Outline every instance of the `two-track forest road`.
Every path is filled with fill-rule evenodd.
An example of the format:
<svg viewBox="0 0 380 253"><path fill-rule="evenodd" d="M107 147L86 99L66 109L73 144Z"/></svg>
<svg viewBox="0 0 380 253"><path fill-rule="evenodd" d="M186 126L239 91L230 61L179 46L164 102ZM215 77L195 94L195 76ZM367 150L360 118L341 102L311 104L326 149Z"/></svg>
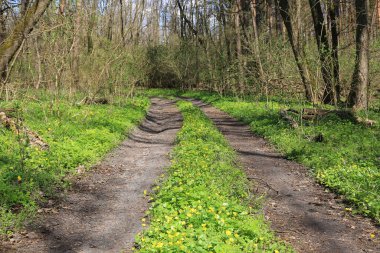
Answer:
<svg viewBox="0 0 380 253"><path fill-rule="evenodd" d="M245 125L219 110L198 100L189 100L202 109L224 135L236 151L248 177L254 180L257 193L266 195L266 201L264 205L264 214L271 223L272 229L284 240L289 242L299 252L335 253L348 252L356 253L367 252L380 252L380 242L378 238L372 240L369 235L375 232L379 235L379 229L368 219L358 216L353 216L345 210L342 200L336 195L326 192L324 188L316 183L306 168L295 162L287 160L271 148L264 139L256 136L251 132L249 126Z"/></svg>
<svg viewBox="0 0 380 253"><path fill-rule="evenodd" d="M168 100L153 98L152 105L144 122L130 134L128 139L112 152L97 166L92 171L85 174L75 184L64 200L59 206L56 213L46 214L39 218L39 222L34 225L34 231L21 238L19 243L14 244L5 252L64 252L130 252L133 245L135 235L142 230L141 220L149 206L149 198L144 196L144 190L149 190L163 172L165 167L170 166L169 154L174 142L176 134L182 124L182 117L174 102Z"/></svg>

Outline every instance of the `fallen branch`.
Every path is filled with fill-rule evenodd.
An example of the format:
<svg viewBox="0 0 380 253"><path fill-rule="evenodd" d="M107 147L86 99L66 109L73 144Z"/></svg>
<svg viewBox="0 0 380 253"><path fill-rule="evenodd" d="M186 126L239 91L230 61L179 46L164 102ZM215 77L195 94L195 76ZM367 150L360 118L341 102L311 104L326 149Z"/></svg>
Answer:
<svg viewBox="0 0 380 253"><path fill-rule="evenodd" d="M292 117L288 114L288 111L284 110L280 110L280 116L286 121L294 128L298 128L299 126L298 122Z"/></svg>
<svg viewBox="0 0 380 253"><path fill-rule="evenodd" d="M40 148L41 150L45 150L49 149L49 145L43 141L39 135L33 131L32 131L26 127L22 127L13 117L9 116L16 111L13 109L0 109L0 122L6 129L10 130L15 133L19 134L21 130L25 135L26 135L29 141L29 142L32 146Z"/></svg>
<svg viewBox="0 0 380 253"><path fill-rule="evenodd" d="M300 111L293 109L284 110L280 110L280 114L283 119L288 122L293 128L297 128L299 126L296 118L304 120L311 121L325 117L329 115L333 114L339 117L344 120L349 120L355 123L362 124L369 127L376 125L377 123L376 121L362 118L356 115L353 111L347 110L331 110L312 108L305 108Z"/></svg>
<svg viewBox="0 0 380 253"><path fill-rule="evenodd" d="M247 177L248 180L254 180L259 181L266 186L268 186L266 187L275 192L276 192L277 196L279 193L279 191L274 189L274 188L265 181L263 179L255 177Z"/></svg>
<svg viewBox="0 0 380 253"><path fill-rule="evenodd" d="M88 105L95 104L101 104L106 105L104 104L109 104L109 100L106 98L96 98L86 97L82 99L79 103L80 104L84 104Z"/></svg>

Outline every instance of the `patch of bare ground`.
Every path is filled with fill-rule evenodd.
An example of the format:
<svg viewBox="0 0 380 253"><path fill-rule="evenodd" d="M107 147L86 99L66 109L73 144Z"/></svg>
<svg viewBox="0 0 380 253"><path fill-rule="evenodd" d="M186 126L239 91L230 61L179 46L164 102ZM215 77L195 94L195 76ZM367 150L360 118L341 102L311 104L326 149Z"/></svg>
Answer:
<svg viewBox="0 0 380 253"><path fill-rule="evenodd" d="M74 182L72 189L61 203L54 205L38 218L38 221L23 234L16 234L13 241L3 245L1 252L130 252L133 245L135 235L142 230L141 220L149 206L147 197L143 194L144 190L149 190L154 184L159 175L163 173L165 167L169 166L169 153L174 143L176 132L181 128L182 118L173 101L155 98L144 122L130 134L128 139L112 152L98 165L89 172L81 175Z"/></svg>
<svg viewBox="0 0 380 253"><path fill-rule="evenodd" d="M266 219L270 221L271 227L280 238L290 243L298 252L341 253L380 252L380 241L378 237L374 238L369 237L371 233L379 234L379 228L369 219L357 215L353 215L345 210L343 198L328 191L314 180L307 168L295 162L287 160L277 152L263 139L253 134L248 126L234 119L227 114L215 108L200 101L192 100L195 105L199 106L225 136L237 153L240 161L244 168L248 178L254 180L256 193L266 195L264 206L264 212Z"/></svg>

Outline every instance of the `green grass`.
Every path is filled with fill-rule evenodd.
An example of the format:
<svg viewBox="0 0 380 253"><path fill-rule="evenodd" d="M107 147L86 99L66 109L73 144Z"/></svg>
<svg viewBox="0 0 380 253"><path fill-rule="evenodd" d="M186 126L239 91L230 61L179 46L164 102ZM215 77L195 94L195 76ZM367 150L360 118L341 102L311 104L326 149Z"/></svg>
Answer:
<svg viewBox="0 0 380 253"><path fill-rule="evenodd" d="M377 121L377 126L369 127L331 115L313 123L304 122L299 129L293 129L279 117L279 108L294 108L311 107L306 103L286 102L281 100L265 102L245 101L229 97L223 98L214 94L199 92L188 92L183 95L201 99L212 104L240 120L250 125L252 131L264 137L273 144L289 158L297 161L307 166L311 169L318 181L333 190L343 195L354 208L354 212L358 212L371 217L380 223L380 115L374 111L365 112L361 114ZM322 133L324 137L323 142L310 141L307 137L314 136Z"/></svg>
<svg viewBox="0 0 380 253"><path fill-rule="evenodd" d="M74 105L65 100L53 103L43 98L41 102L27 101L15 101L8 103L0 102L0 108L18 108L18 115L25 119L23 124L40 135L50 146L49 150L43 151L29 145L25 140L25 136L18 136L0 125L0 235L16 229L27 218L31 218L40 204L47 199L55 196L57 192L67 186L66 176L75 173L75 169L80 165L88 167L98 161L109 151L125 138L127 133L144 117L150 101L145 97L137 97L126 102L122 105ZM22 182L18 184L18 177Z"/></svg>
<svg viewBox="0 0 380 253"><path fill-rule="evenodd" d="M230 253L239 252L293 252L290 248L275 238L264 218L259 212L260 208L252 208L248 205L254 203L249 197L248 179L235 163L236 155L222 135L202 112L187 102L178 102L179 106L184 118L184 124L177 137L177 144L172 155L172 164L168 171L168 175L159 186L155 188L154 201L149 211L150 227L137 237L137 241L140 252L226 252ZM147 220L142 219L143 227Z"/></svg>

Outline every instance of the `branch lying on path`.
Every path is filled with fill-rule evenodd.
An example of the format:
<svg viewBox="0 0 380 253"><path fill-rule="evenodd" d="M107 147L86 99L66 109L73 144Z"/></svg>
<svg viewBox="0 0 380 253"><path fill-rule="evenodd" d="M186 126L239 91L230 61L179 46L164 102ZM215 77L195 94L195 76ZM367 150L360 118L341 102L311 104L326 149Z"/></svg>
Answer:
<svg viewBox="0 0 380 253"><path fill-rule="evenodd" d="M273 191L276 192L277 196L279 193L279 191L274 189L274 188L265 181L263 179L255 177L247 177L248 180L254 180L262 182L263 184Z"/></svg>

